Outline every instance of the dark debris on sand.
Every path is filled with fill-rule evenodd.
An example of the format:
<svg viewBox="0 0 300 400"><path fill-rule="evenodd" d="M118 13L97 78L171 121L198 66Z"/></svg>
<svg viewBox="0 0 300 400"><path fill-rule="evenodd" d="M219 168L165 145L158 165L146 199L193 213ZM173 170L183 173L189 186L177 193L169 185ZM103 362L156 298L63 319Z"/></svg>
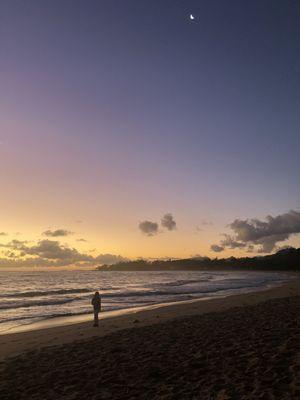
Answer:
<svg viewBox="0 0 300 400"><path fill-rule="evenodd" d="M276 399L281 400L300 399L299 371L300 367L299 358L300 296L277 300L273 300L253 306L236 308L228 311L184 318L151 326L116 332L108 336L54 347L46 348L9 359L1 365L0 396L1 400L55 400L109 400L150 399L207 400Z"/></svg>

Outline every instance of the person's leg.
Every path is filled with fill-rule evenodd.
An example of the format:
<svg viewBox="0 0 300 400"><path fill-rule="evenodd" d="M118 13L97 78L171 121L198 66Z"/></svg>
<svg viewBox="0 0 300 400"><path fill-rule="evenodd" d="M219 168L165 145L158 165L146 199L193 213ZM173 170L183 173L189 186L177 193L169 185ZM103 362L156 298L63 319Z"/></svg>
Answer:
<svg viewBox="0 0 300 400"><path fill-rule="evenodd" d="M98 320L99 322L98 317L98 311L95 310L94 313L94 326L98 326Z"/></svg>

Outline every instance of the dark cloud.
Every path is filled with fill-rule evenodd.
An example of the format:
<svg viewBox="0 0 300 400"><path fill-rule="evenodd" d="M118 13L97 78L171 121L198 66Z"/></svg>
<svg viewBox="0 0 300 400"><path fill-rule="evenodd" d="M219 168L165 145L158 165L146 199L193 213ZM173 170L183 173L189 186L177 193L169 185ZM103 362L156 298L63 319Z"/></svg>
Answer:
<svg viewBox="0 0 300 400"><path fill-rule="evenodd" d="M265 237L263 237L252 242L256 244L261 246L258 248L258 252L261 253L269 253L275 249L277 250L277 245L276 247L277 242L279 242L284 241L288 239L290 235L288 234L275 234L277 235L272 235Z"/></svg>
<svg viewBox="0 0 300 400"><path fill-rule="evenodd" d="M266 221L262 221L258 219L242 220L237 219L230 224L230 227L235 233L237 240L245 243L251 243L262 246L260 248L260 252L269 252L273 250L277 243L288 239L293 234L300 233L300 212L292 210L287 213L279 215L275 217L269 216L266 217Z"/></svg>
<svg viewBox="0 0 300 400"><path fill-rule="evenodd" d="M268 215L264 221L257 219L247 219L243 220L239 219L234 220L229 226L235 234L232 236L226 234L224 239L220 242L220 246L233 249L236 248L247 248L248 253L255 250L260 253L268 253L277 248L277 243L289 239L291 235L300 233L300 212L293 210L275 217Z"/></svg>
<svg viewBox="0 0 300 400"><path fill-rule="evenodd" d="M148 236L153 236L157 234L158 234L158 224L155 222L153 222L146 220L139 223L139 228L143 234L147 235Z"/></svg>
<svg viewBox="0 0 300 400"><path fill-rule="evenodd" d="M222 252L224 249L225 248L216 244L212 244L214 245L211 245L211 250L215 252Z"/></svg>
<svg viewBox="0 0 300 400"><path fill-rule="evenodd" d="M221 239L220 245L223 247L227 247L233 249L238 248L242 248L246 247L246 244L242 242L237 241L231 236L226 234L222 235L225 237L222 241Z"/></svg>
<svg viewBox="0 0 300 400"><path fill-rule="evenodd" d="M68 236L73 234L73 232L64 229L50 230L50 229L45 231L41 234L44 236L51 237L57 237Z"/></svg>
<svg viewBox="0 0 300 400"><path fill-rule="evenodd" d="M147 235L148 236L153 236L158 234L159 232L159 227L158 223L147 220L146 220L139 223L139 228L143 234ZM168 230L171 231L176 229L176 222L174 219L173 215L171 213L167 213L162 217L161 221L161 225Z"/></svg>
<svg viewBox="0 0 300 400"><path fill-rule="evenodd" d="M172 214L170 213L168 213L164 215L161 220L161 225L168 230L171 231L176 229L176 221L174 219Z"/></svg>

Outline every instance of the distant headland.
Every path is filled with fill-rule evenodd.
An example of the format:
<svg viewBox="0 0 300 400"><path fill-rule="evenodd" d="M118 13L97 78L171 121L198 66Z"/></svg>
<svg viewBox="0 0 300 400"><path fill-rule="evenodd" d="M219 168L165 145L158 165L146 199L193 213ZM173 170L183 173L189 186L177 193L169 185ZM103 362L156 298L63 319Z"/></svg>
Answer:
<svg viewBox="0 0 300 400"><path fill-rule="evenodd" d="M275 254L263 256L247 257L235 258L235 257L216 259L218 258L212 259L208 257L203 257L180 259L156 260L152 261L141 259L130 261L119 262L112 265L103 265L96 268L96 269L101 271L105 270L114 271L138 271L189 270L193 271L202 270L245 270L296 271L300 271L300 248L296 249L291 247L279 251Z"/></svg>

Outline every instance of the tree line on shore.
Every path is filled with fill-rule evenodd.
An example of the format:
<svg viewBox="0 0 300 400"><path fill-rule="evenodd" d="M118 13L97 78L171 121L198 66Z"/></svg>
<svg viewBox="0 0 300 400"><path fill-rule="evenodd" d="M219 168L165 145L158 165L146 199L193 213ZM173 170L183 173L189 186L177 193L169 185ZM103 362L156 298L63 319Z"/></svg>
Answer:
<svg viewBox="0 0 300 400"><path fill-rule="evenodd" d="M300 271L300 248L296 249L291 247L279 251L274 254L262 256L234 258L236 257L222 258L197 257L184 259L150 260L140 259L129 261L119 262L112 265L102 265L96 268L97 270L122 271L150 271L173 270L245 270L296 271Z"/></svg>

